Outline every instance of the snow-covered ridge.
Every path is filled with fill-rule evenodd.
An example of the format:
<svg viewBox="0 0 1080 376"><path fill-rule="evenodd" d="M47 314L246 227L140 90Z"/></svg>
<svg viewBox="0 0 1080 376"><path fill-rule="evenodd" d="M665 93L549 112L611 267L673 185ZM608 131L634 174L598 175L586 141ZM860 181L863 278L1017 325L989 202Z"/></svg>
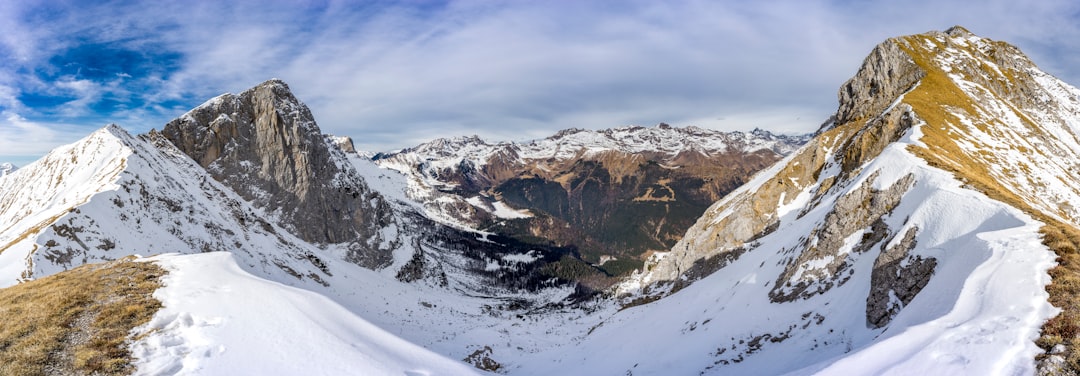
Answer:
<svg viewBox="0 0 1080 376"><path fill-rule="evenodd" d="M1042 71L1019 50L1007 44L978 37L960 28L954 32L931 34L905 38L911 54L940 76L927 76L955 86L968 100L955 100L938 103L913 103L917 114L935 111L945 112L944 123L928 131L926 153L937 160L948 160L955 165L965 166L959 174L964 175L981 169L1004 189L1020 197L1025 204L1046 215L1075 224L1080 222L1080 200L1080 140L1080 90ZM964 157L950 156L940 151L956 147L964 151Z"/></svg>
<svg viewBox="0 0 1080 376"><path fill-rule="evenodd" d="M474 220L471 213L476 211L495 212L496 206L505 204L486 197L480 201L445 193L459 189L460 181L482 188L525 173L557 174L574 161L613 158L634 166L647 160L659 161L669 168L682 168L684 164L702 163L704 159L732 156L739 159L759 152L773 157L790 153L810 139L811 135L776 135L758 128L750 132L726 132L695 127L677 127L661 124L654 127L631 126L599 130L565 129L548 138L524 142L505 141L489 142L477 136L462 136L438 139L396 152L376 154L370 158L381 167L401 172L406 178L406 196L423 204L429 216L458 227L469 228Z"/></svg>
<svg viewBox="0 0 1080 376"><path fill-rule="evenodd" d="M55 149L42 158L24 167L19 174L15 174L0 180L0 286L6 286L16 282L16 278L28 278L32 276L33 261L28 257L37 247L31 242L24 241L42 232L57 219L90 200L92 196L100 192L118 189L117 181L126 166L127 158L132 152L130 144L134 138L125 131L113 124L92 133L78 142Z"/></svg>
<svg viewBox="0 0 1080 376"><path fill-rule="evenodd" d="M585 342L618 343L643 330L638 322L683 323L681 348L712 348L713 363L698 363L704 373L729 374L1033 374L1035 355L1044 352L1034 344L1043 322L1056 314L1045 290L1055 255L1041 243L1039 218L1063 218L1077 224L1070 202L1077 202L1080 183L1071 172L1077 165L1077 90L1037 70L1015 47L979 38L961 28L892 39L877 47L853 79L841 91L841 123L824 130L808 145L710 208L670 253L659 254L621 288L625 291L679 291L609 327L607 323ZM712 314L678 313L679 306L706 305ZM722 327L708 327L697 346L692 344L706 322L722 322ZM729 338L728 347L712 345L707 338ZM597 348L587 345L566 352L588 353ZM674 334L679 325L673 324L666 331Z"/></svg>
<svg viewBox="0 0 1080 376"><path fill-rule="evenodd" d="M191 255L168 254L142 260L157 263L169 271L163 282L165 286L153 294L164 306L150 322L135 331L147 335L131 345L139 375L205 375L272 374L339 375L360 373L375 375L480 375L479 370L416 345L372 324L323 295L263 279L242 270L231 253L215 252ZM257 332L258 340L251 340Z"/></svg>
<svg viewBox="0 0 1080 376"><path fill-rule="evenodd" d="M389 159L403 155L413 155L412 160L432 162L434 167L448 167L467 159L481 167L495 155L511 156L521 160L559 160L592 156L605 151L613 151L631 154L655 153L669 158L688 151L704 153L749 152L766 149L785 156L809 140L809 135L790 136L778 135L759 129L749 132L732 131L728 132L693 127L673 127L662 124L654 127L631 126L599 130L569 129L563 130L548 138L524 142L505 141L499 142L488 142L477 136L462 136L450 138L442 138L396 152L375 155L376 160Z"/></svg>

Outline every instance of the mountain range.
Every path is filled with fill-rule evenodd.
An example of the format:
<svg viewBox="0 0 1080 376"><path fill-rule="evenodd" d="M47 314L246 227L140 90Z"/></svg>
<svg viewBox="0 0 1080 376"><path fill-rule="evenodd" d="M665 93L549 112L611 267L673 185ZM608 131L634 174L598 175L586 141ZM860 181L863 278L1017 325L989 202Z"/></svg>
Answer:
<svg viewBox="0 0 1080 376"><path fill-rule="evenodd" d="M350 138L322 134L310 110L278 79L240 93L218 96L156 130L136 136L113 124L0 177L0 287L0 315L7 322L54 323L0 328L0 374L136 374L157 375L254 374L519 375L582 374L1073 374L1080 369L1080 350L1072 345L1080 329L1080 91L1040 70L1018 48L957 28L889 39L874 48L853 77L839 87L837 112L813 135L792 136L668 126L565 130L548 138L525 142L489 142L474 136L440 139L394 152L370 153L355 150ZM71 283L110 289L71 289ZM106 351L90 345L118 342Z"/></svg>

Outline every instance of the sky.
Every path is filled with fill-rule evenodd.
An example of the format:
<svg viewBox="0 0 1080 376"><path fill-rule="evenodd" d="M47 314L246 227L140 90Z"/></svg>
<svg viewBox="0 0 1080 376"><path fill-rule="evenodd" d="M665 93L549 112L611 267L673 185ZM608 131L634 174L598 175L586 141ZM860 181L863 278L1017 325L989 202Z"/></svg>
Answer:
<svg viewBox="0 0 1080 376"><path fill-rule="evenodd" d="M779 133L812 133L837 107L837 88L854 74L870 49L887 38L962 25L977 35L1016 44L1044 70L1074 85L1080 84L1080 2L1072 0L994 1L913 0L909 1L800 0L786 1L569 1L243 1L0 1L0 161L25 165L60 145L72 142L112 122L134 133L146 133L222 92L238 93L271 78L282 78L311 109L323 133L351 136L359 150L388 151L438 138L474 134L491 141L539 139L566 128L600 129L631 125L653 126L659 122L724 130L765 129Z"/></svg>

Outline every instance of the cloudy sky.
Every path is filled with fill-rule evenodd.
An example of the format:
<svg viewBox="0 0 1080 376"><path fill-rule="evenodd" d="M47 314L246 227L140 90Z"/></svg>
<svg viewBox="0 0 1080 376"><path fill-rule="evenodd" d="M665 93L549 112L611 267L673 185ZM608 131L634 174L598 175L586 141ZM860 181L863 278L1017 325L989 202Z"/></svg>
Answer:
<svg viewBox="0 0 1080 376"><path fill-rule="evenodd" d="M916 1L653 1L176 1L172 2L118 1L89 5L82 1L25 1L0 1L0 160L25 165L59 144L71 142L111 122L138 134L156 128L210 98L225 92L237 93L270 78L282 78L311 108L324 133L353 136L359 149L382 151L409 146L435 137L477 134L489 140L520 140L543 137L568 127L595 128L663 123L745 131L757 127L788 133L811 132L836 108L836 88L852 75L871 48L888 37L944 29L960 23L978 35L1017 44L1045 70L1074 85L1080 84L1080 2L1072 0Z"/></svg>

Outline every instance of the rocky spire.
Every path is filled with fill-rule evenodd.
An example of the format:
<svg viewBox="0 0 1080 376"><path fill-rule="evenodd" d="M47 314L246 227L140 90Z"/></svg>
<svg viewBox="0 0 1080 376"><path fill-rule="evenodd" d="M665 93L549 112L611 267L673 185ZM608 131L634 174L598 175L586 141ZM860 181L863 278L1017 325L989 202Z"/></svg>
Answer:
<svg viewBox="0 0 1080 376"><path fill-rule="evenodd" d="M344 158L339 149L329 147L307 106L294 97L286 83L273 78L238 95L226 94L216 97L166 125L161 133L181 150L207 169L213 177L229 186L246 199L278 217L279 223L305 240L318 243L339 243L355 241L369 241L379 227L376 223L385 222L390 210L382 197L370 190L355 171L338 162Z"/></svg>
<svg viewBox="0 0 1080 376"><path fill-rule="evenodd" d="M875 47L864 61L857 74L843 84L838 93L839 106L836 115L836 124L844 124L855 120L868 118L879 114L901 94L908 90L926 74L909 56L905 54L894 40L889 40Z"/></svg>

